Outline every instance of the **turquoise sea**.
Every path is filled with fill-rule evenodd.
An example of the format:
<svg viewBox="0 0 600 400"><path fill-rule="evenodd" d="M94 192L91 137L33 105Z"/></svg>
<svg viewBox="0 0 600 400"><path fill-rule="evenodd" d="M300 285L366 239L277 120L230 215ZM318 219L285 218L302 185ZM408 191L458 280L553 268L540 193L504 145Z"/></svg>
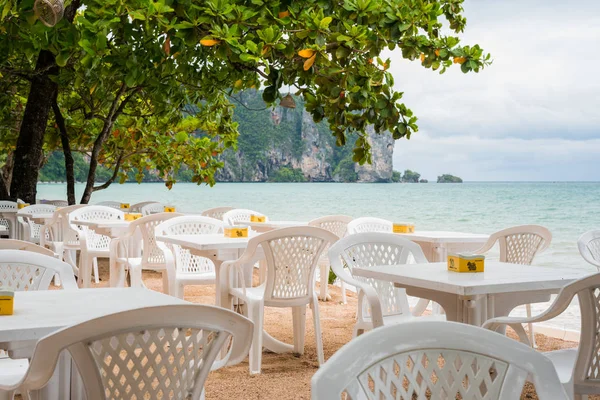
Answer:
<svg viewBox="0 0 600 400"><path fill-rule="evenodd" d="M132 203L152 200L174 205L181 211L201 211L208 208L226 205L252 209L265 213L273 220L307 220L329 214L344 214L352 216L376 216L399 222L415 222L417 230L440 230L479 233L490 233L510 226L526 224L538 224L548 227L554 236L551 247L533 261L536 265L570 267L595 272L595 268L584 261L579 254L576 242L581 234L592 229L600 229L600 183L550 182L523 183L509 182L480 183L475 182L459 184L348 184L326 183L219 183L213 188L185 183L175 184L170 192L163 184L155 183L112 185L106 190L94 193L91 203L110 200ZM575 301L563 315L545 324L562 332L566 330L577 331L580 325L579 309ZM66 198L66 189L64 184L39 184L38 199ZM549 304L533 304L533 314L541 313ZM524 315L524 307L519 307L510 315ZM80 195L84 185L78 185L76 192ZM551 333L562 337L563 333ZM489 257L494 259L494 251Z"/></svg>

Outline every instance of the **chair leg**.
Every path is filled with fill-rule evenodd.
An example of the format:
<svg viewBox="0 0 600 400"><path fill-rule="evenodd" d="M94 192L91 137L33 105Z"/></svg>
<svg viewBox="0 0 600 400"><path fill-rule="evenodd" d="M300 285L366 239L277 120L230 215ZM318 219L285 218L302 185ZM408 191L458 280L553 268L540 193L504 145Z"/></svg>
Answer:
<svg viewBox="0 0 600 400"><path fill-rule="evenodd" d="M130 280L130 286L135 288L139 288L144 287L142 277L142 271L141 266L131 267L133 266L129 265L128 270L129 270Z"/></svg>
<svg viewBox="0 0 600 400"><path fill-rule="evenodd" d="M98 261L97 257L92 258L93 266L95 282L97 284L100 282L99 277L98 265Z"/></svg>
<svg viewBox="0 0 600 400"><path fill-rule="evenodd" d="M526 325L529 329L529 343L531 343L531 348L532 346L535 350L537 348L537 344L535 342L535 333L533 330L533 325L534 324L530 323ZM528 304L524 307L527 311L527 318L531 318L531 304Z"/></svg>
<svg viewBox="0 0 600 400"><path fill-rule="evenodd" d="M250 374L258 374L261 372L263 337L263 325L264 307L262 302L256 301L246 303L248 318L254 323L253 334L253 339L249 354L249 362Z"/></svg>
<svg viewBox="0 0 600 400"><path fill-rule="evenodd" d="M169 280L167 271L163 269L162 274L162 275L163 293L168 293L169 284ZM141 276L140 277L141 279Z"/></svg>
<svg viewBox="0 0 600 400"><path fill-rule="evenodd" d="M346 287L346 283L342 281L341 282L341 286L342 302L343 304L347 304Z"/></svg>
<svg viewBox="0 0 600 400"><path fill-rule="evenodd" d="M327 301L328 299L328 279L330 267L328 264L329 263L325 263L320 265L320 293L319 298L323 301Z"/></svg>
<svg viewBox="0 0 600 400"><path fill-rule="evenodd" d="M57 286L61 286L60 276L57 274L55 274L54 277L54 285Z"/></svg>
<svg viewBox="0 0 600 400"><path fill-rule="evenodd" d="M175 293L172 295L179 298L183 300L184 298L184 285L177 283L174 285L173 285L175 289Z"/></svg>
<svg viewBox="0 0 600 400"><path fill-rule="evenodd" d="M313 295L312 308L314 327L314 331L316 342L317 352L319 365L324 364L324 356L322 338L318 305L318 301L315 295L314 297Z"/></svg>
<svg viewBox="0 0 600 400"><path fill-rule="evenodd" d="M91 283L91 279L90 262L91 261L85 251L82 251L80 255L79 264L78 283L81 288L89 288Z"/></svg>
<svg viewBox="0 0 600 400"><path fill-rule="evenodd" d="M292 307L293 325L293 333L294 353L302 355L304 352L305 339L306 329L306 306Z"/></svg>

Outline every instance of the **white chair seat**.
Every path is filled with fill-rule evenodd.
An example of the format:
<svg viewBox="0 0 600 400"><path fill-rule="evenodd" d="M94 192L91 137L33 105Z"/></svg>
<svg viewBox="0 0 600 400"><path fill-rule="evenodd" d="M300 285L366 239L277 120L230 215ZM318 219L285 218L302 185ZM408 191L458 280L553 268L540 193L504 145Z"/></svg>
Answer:
<svg viewBox="0 0 600 400"><path fill-rule="evenodd" d="M216 280L216 276L214 272L210 272L202 273L177 273L176 276L177 281L185 285L190 284L200 284L198 283L207 284L214 284Z"/></svg>
<svg viewBox="0 0 600 400"><path fill-rule="evenodd" d="M546 356L551 360L554 365L560 380L563 384L571 381L572 376L575 364L577 357L577 347L572 349L567 349L548 352L542 353Z"/></svg>
<svg viewBox="0 0 600 400"><path fill-rule="evenodd" d="M6 357L7 358L0 357L0 383L8 385L16 385L24 376L28 368L29 364L28 359L13 359Z"/></svg>
<svg viewBox="0 0 600 400"><path fill-rule="evenodd" d="M231 288L230 293L234 296L242 300L258 301L262 301L264 298L265 286L263 283L262 285L255 287L246 288L245 294L243 288Z"/></svg>
<svg viewBox="0 0 600 400"><path fill-rule="evenodd" d="M116 259L118 263L128 265L132 267L136 267L141 265L142 263L142 259L141 257L137 257L129 258L120 257Z"/></svg>

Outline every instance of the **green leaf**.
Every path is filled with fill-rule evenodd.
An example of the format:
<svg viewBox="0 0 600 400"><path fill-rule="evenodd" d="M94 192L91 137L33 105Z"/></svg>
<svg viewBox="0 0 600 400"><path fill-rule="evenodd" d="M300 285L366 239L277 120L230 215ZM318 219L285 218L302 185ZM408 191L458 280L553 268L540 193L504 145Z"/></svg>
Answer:
<svg viewBox="0 0 600 400"><path fill-rule="evenodd" d="M188 139L188 135L185 131L181 131L176 133L174 139L175 137L176 142L181 143L183 143L187 141Z"/></svg>
<svg viewBox="0 0 600 400"><path fill-rule="evenodd" d="M332 17L328 17L330 16L326 17L321 20L319 25L320 29L327 29L332 21Z"/></svg>

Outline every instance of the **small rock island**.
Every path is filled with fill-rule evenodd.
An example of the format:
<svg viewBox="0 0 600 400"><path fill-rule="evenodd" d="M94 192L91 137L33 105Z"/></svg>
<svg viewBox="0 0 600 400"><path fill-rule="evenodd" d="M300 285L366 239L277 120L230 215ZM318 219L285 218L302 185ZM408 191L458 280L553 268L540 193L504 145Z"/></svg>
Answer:
<svg viewBox="0 0 600 400"><path fill-rule="evenodd" d="M459 177L448 174L443 174L443 175L437 177L437 183L463 183L463 180Z"/></svg>

